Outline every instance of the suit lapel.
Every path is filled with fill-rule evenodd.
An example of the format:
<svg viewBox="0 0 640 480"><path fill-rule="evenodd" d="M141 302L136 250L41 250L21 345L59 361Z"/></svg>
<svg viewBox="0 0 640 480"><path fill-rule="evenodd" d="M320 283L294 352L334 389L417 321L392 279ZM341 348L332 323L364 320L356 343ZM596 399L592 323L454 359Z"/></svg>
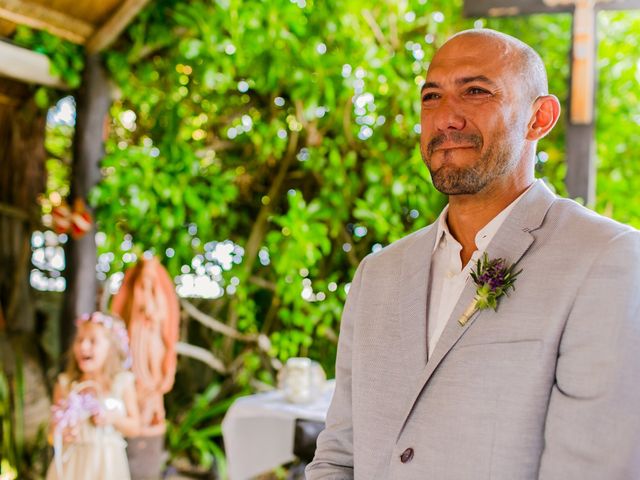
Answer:
<svg viewBox="0 0 640 480"><path fill-rule="evenodd" d="M427 361L427 330L427 294L430 271L430 261L436 238L437 224L432 224L421 232L417 233L414 242L405 250L402 260L402 277L403 284L400 289L399 302L402 337L401 344L404 350L398 353L404 358L403 371L418 374L422 371Z"/></svg>
<svg viewBox="0 0 640 480"><path fill-rule="evenodd" d="M487 249L488 258L505 258L509 263L517 264L534 241L534 236L530 233L540 227L548 210L555 199L555 197L540 179L525 195L514 208L492 240ZM481 315L486 315L486 312L476 312L469 320L465 326L461 326L457 321L473 300L475 293L475 284L470 280L466 285L448 321L442 334L412 390L404 412L402 424L397 436L399 436L414 406L430 378L434 372L452 348ZM426 306L427 297L425 289L424 301ZM426 265L430 265L430 254L432 250L429 250L429 260Z"/></svg>

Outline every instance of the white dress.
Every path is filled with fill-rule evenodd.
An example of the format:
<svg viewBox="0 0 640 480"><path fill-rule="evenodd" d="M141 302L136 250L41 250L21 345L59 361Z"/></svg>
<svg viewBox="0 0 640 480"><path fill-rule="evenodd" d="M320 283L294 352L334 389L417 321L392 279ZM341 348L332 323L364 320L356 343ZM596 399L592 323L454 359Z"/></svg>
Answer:
<svg viewBox="0 0 640 480"><path fill-rule="evenodd" d="M61 466L62 472L58 472L55 459L50 465L45 480L131 480L126 452L126 443L121 434L112 426L95 426L89 419L80 423L78 435L73 442L65 443L60 454L62 459ZM123 399L123 393L126 386L134 384L134 375L130 372L122 372L117 374L112 383L111 392L100 399L103 408L127 413ZM69 384L66 374L61 374L59 378L60 384L68 391L73 389L77 382L72 382L69 389L64 387Z"/></svg>

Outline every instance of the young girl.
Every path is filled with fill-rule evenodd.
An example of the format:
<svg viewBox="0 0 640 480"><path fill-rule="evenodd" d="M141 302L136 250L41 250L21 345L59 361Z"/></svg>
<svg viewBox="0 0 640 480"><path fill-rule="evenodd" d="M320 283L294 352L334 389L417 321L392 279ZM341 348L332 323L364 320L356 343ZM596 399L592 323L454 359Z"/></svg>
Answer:
<svg viewBox="0 0 640 480"><path fill-rule="evenodd" d="M48 470L46 480L128 480L130 477L123 436L134 436L138 434L140 422L133 375L128 369L130 365L129 343L125 324L115 317L99 312L84 316L77 319L77 333L73 343L69 362L65 373L60 374L54 389L54 406L52 410L51 437L54 448L54 460Z"/></svg>

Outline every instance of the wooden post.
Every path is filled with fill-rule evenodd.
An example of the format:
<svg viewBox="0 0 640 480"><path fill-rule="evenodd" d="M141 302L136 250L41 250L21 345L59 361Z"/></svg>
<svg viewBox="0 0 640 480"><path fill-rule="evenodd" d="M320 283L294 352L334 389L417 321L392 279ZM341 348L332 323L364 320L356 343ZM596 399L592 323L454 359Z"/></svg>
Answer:
<svg viewBox="0 0 640 480"><path fill-rule="evenodd" d="M30 442L35 440L39 425L48 420L50 409L45 372L39 340L43 334L42 327L36 320L36 299L30 286L31 256L31 236L34 230L40 228L41 210L37 199L45 190L45 166L46 152L44 146L46 111L38 107L33 98L33 90L25 84L0 76L0 368L10 381L12 391L17 394L15 387L18 376L22 374L24 390L19 393L24 402L22 412L12 411L6 418L24 425L25 440ZM21 464L24 469L24 459L20 459Z"/></svg>
<svg viewBox="0 0 640 480"><path fill-rule="evenodd" d="M596 150L593 125L579 125L568 122L566 133L566 144L567 174L565 182L570 198L581 199L585 205L592 206L595 200Z"/></svg>
<svg viewBox="0 0 640 480"><path fill-rule="evenodd" d="M566 142L567 175L565 181L569 195L573 198L581 199L585 205L592 206L595 201L596 157L596 148L594 132L594 111L596 84L596 69L595 60L597 56L596 21L596 14L594 10L594 0L578 0L573 18L573 40L571 52L571 65L569 102L570 108L567 125Z"/></svg>
<svg viewBox="0 0 640 480"><path fill-rule="evenodd" d="M74 141L70 196L72 201L78 198L82 199L87 203L88 192L100 179L99 165L103 155L104 125L111 101L107 76L98 54L87 55L83 81L76 98L76 124ZM67 263L65 273L67 284L63 317L61 321L61 346L64 350L68 347L75 330L73 321L78 315L96 310L97 294L95 229L93 229L78 240L69 239L65 253Z"/></svg>
<svg viewBox="0 0 640 480"><path fill-rule="evenodd" d="M45 171L44 167L46 155L44 147L45 123L46 116L44 111L36 106L28 86L7 78L0 77L0 308L2 308L7 330L15 332L32 333L34 329L34 315L33 300L29 284L31 244L31 235L39 221L38 196L45 191Z"/></svg>

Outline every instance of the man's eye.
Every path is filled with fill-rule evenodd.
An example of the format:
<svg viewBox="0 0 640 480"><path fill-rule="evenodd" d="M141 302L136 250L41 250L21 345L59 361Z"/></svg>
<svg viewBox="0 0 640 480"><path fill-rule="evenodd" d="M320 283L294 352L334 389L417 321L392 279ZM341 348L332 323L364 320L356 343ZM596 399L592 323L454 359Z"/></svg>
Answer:
<svg viewBox="0 0 640 480"><path fill-rule="evenodd" d="M437 93L433 92L427 92L429 93L425 93L422 97L422 101L424 102L437 99L439 96Z"/></svg>
<svg viewBox="0 0 640 480"><path fill-rule="evenodd" d="M488 94L490 93L486 90L478 87L472 87L467 90L467 94L476 95Z"/></svg>

